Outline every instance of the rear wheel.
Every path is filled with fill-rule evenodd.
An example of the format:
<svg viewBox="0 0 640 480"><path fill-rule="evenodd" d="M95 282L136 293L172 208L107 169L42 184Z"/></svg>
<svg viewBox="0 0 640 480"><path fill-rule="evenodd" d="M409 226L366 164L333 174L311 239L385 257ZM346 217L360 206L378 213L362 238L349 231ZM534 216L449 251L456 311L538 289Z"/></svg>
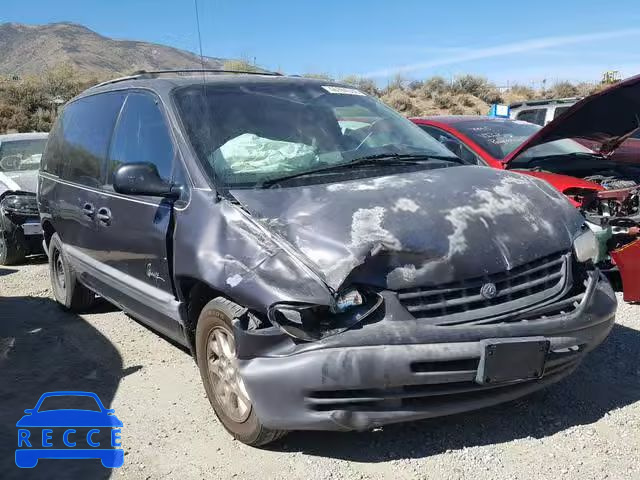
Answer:
<svg viewBox="0 0 640 480"><path fill-rule="evenodd" d="M49 244L49 268L53 293L56 300L67 309L77 312L85 311L92 306L95 300L95 294L77 280L75 272L67 260L64 254L61 241L57 233L54 233Z"/></svg>
<svg viewBox="0 0 640 480"><path fill-rule="evenodd" d="M196 351L197 361L208 398L218 418L226 429L237 439L248 445L259 446L275 441L285 435L285 431L269 429L263 426L256 415L237 366L234 336L231 322L245 309L224 298L218 297L205 305L200 314L196 330Z"/></svg>

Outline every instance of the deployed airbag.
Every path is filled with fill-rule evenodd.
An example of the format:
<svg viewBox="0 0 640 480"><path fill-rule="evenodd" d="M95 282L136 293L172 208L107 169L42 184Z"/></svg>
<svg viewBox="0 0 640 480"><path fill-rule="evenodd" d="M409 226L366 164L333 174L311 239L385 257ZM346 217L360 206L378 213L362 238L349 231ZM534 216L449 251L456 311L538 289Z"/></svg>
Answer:
<svg viewBox="0 0 640 480"><path fill-rule="evenodd" d="M217 171L224 170L234 174L254 174L279 173L303 170L307 167L311 167L317 160L316 149L312 146L300 143L289 142L260 137L254 134L244 133L227 142L212 154L210 161Z"/></svg>

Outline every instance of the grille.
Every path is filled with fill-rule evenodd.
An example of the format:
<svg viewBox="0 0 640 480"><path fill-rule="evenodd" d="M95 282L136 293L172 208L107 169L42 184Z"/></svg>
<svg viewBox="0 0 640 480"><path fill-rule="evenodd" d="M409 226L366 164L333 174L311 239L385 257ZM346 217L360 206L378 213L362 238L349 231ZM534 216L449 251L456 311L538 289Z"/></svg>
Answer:
<svg viewBox="0 0 640 480"><path fill-rule="evenodd" d="M563 252L548 256L515 268L509 271L443 285L436 289L420 287L396 291L399 301L415 318L428 320L436 325L451 325L484 319L522 310L558 296L567 291L571 284L571 255ZM496 287L496 295L492 298L487 298L479 293L481 288L486 283L493 283Z"/></svg>

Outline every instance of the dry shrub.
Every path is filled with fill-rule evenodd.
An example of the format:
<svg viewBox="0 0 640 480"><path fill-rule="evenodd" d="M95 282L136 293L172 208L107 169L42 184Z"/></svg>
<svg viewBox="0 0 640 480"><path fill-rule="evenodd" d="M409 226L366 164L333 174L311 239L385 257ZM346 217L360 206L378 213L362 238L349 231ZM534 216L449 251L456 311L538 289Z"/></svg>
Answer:
<svg viewBox="0 0 640 480"><path fill-rule="evenodd" d="M260 68L255 65L251 64L248 60L242 59L237 60L227 60L223 62L222 70L237 71L257 72L262 71Z"/></svg>
<svg viewBox="0 0 640 480"><path fill-rule="evenodd" d="M341 82L352 85L362 91L370 95L375 96L379 96L381 95L374 81L370 79L365 78L352 75L342 79Z"/></svg>
<svg viewBox="0 0 640 480"><path fill-rule="evenodd" d="M550 89L546 90L543 94L545 98L559 98L574 97L579 95L579 91L574 85L569 82L564 81L555 83Z"/></svg>
<svg viewBox="0 0 640 480"><path fill-rule="evenodd" d="M381 100L392 108L408 116L416 115L418 113L418 109L414 105L412 98L408 93L400 89L396 89L384 94L381 98Z"/></svg>
<svg viewBox="0 0 640 480"><path fill-rule="evenodd" d="M454 97L450 92L442 92L433 97L434 102L437 107L444 109L448 109L452 108L455 104Z"/></svg>
<svg viewBox="0 0 640 480"><path fill-rule="evenodd" d="M516 84L503 93L504 102L509 104L524 101L531 100L539 96L533 88L521 85Z"/></svg>
<svg viewBox="0 0 640 480"><path fill-rule="evenodd" d="M449 90L450 86L444 78L440 76L434 76L424 81L421 89L424 93L430 97L444 92Z"/></svg>
<svg viewBox="0 0 640 480"><path fill-rule="evenodd" d="M301 77L330 81L334 81L330 75L323 73L305 73L301 75L303 76Z"/></svg>

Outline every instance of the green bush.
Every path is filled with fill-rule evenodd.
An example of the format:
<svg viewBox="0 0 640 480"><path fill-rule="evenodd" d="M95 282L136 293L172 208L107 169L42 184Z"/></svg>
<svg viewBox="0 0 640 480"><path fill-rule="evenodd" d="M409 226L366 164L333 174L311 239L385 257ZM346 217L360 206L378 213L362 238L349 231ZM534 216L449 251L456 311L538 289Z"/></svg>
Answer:
<svg viewBox="0 0 640 480"><path fill-rule="evenodd" d="M81 77L70 65L62 64L45 71L42 75L16 80L10 78L0 79L0 133L15 131L19 132L42 131L48 131L54 122L58 107L78 94L92 84L96 83L96 78L89 79Z"/></svg>

